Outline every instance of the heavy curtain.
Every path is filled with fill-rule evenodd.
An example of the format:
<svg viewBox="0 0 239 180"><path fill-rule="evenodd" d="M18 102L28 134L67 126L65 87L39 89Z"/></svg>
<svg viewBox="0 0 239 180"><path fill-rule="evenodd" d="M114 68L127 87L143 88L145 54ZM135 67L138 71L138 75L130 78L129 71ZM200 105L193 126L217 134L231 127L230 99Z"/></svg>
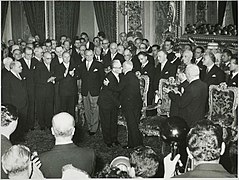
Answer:
<svg viewBox="0 0 239 180"><path fill-rule="evenodd" d="M222 25L224 16L225 15L226 5L227 1L219 1L218 16L218 24Z"/></svg>
<svg viewBox="0 0 239 180"><path fill-rule="evenodd" d="M5 25L7 13L9 2L7 1L1 1L1 37L2 37Z"/></svg>
<svg viewBox="0 0 239 180"><path fill-rule="evenodd" d="M55 4L55 21L56 35L56 39L59 39L61 35L66 35L71 38L73 39L77 34L77 32L78 24L79 20L80 2L75 1L69 2L71 1L56 1Z"/></svg>
<svg viewBox="0 0 239 180"><path fill-rule="evenodd" d="M106 36L111 42L115 42L116 40L116 2L114 1L104 1L98 2L100 1L95 1L93 2L94 6L97 23L99 28L99 31L101 31L105 32Z"/></svg>
<svg viewBox="0 0 239 180"><path fill-rule="evenodd" d="M29 2L27 1L23 1L23 5L25 12L27 20L31 33L33 36L38 35L40 36L40 39L45 39L45 15L44 17L45 10L44 5L44 1L33 1Z"/></svg>
<svg viewBox="0 0 239 180"><path fill-rule="evenodd" d="M234 22L235 25L238 25L238 1L232 1L232 10Z"/></svg>

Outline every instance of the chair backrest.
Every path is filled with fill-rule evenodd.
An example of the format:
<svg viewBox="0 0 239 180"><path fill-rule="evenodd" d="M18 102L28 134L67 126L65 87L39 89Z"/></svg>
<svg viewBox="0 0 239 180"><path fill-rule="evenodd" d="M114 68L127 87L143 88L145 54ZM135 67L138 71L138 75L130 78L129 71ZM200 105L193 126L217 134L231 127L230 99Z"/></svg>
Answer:
<svg viewBox="0 0 239 180"><path fill-rule="evenodd" d="M141 75L139 79L140 81L140 89L143 103L142 114L142 118L145 117L146 117L146 113L147 101L147 95L149 88L149 77L146 75Z"/></svg>
<svg viewBox="0 0 239 180"><path fill-rule="evenodd" d="M237 131L238 118L237 114L238 106L238 88L236 87L229 87L224 83L223 83L219 85L213 85L209 86L209 114L208 119L216 123L221 125L223 129L223 138L227 143L231 141L237 141L237 135L238 129Z"/></svg>
<svg viewBox="0 0 239 180"><path fill-rule="evenodd" d="M226 127L230 127L232 128L237 126L237 115L236 111L238 104L238 88L236 87L227 87L227 85L223 83L219 85L210 85L209 88L209 114L208 118L214 122Z"/></svg>
<svg viewBox="0 0 239 180"><path fill-rule="evenodd" d="M161 79L159 83L159 99L161 99L161 105L159 107L158 111L158 115L165 115L169 116L171 104L171 100L168 95L169 94L164 91L163 92L163 88L174 89L178 89L179 84L176 81L173 77L168 78L170 79Z"/></svg>

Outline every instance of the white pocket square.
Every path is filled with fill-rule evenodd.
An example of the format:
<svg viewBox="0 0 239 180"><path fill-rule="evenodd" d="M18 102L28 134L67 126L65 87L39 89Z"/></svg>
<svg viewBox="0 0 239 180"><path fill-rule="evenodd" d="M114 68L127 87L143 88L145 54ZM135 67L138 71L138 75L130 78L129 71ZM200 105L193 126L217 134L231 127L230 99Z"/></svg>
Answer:
<svg viewBox="0 0 239 180"><path fill-rule="evenodd" d="M168 71L164 73L166 74L170 73L168 72Z"/></svg>
<svg viewBox="0 0 239 180"><path fill-rule="evenodd" d="M215 74L211 76L213 77L213 78L217 76Z"/></svg>
<svg viewBox="0 0 239 180"><path fill-rule="evenodd" d="M236 85L236 82L231 83L234 85Z"/></svg>
<svg viewBox="0 0 239 180"><path fill-rule="evenodd" d="M97 72L98 70L99 69L94 69L93 72Z"/></svg>

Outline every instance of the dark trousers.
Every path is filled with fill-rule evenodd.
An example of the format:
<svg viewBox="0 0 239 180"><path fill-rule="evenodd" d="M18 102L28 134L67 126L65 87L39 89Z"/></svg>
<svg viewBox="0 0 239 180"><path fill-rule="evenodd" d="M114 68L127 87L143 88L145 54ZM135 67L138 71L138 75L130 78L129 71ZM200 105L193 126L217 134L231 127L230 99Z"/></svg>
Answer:
<svg viewBox="0 0 239 180"><path fill-rule="evenodd" d="M20 141L22 141L24 137L25 133L28 129L27 128L27 112L28 106L25 106L21 108L18 108L18 114L19 118L18 119L18 123L16 129L11 135L11 137L10 137L12 142L14 143Z"/></svg>
<svg viewBox="0 0 239 180"><path fill-rule="evenodd" d="M38 122L40 126L40 128L50 128L51 126L51 122L53 115L53 97L47 96L38 96L36 100L36 104L37 104L36 108L37 110L37 114Z"/></svg>
<svg viewBox="0 0 239 180"><path fill-rule="evenodd" d="M109 108L111 109L106 109L100 106L99 109L100 119L102 131L104 141L106 144L110 144L115 142L119 140L117 140L118 134L118 128L117 124L118 118L118 109L117 107Z"/></svg>
<svg viewBox="0 0 239 180"><path fill-rule="evenodd" d="M74 118L75 114L75 98L76 100L75 96L60 96L61 107L61 111L63 112L67 112L70 113Z"/></svg>
<svg viewBox="0 0 239 180"><path fill-rule="evenodd" d="M61 105L59 93L59 82L55 82L57 83L54 85L54 114L55 114L59 113L61 109Z"/></svg>
<svg viewBox="0 0 239 180"><path fill-rule="evenodd" d="M123 113L126 119L127 124L128 136L128 146L131 147L136 147L142 145L143 145L143 140L141 132L139 130L138 124L139 124L141 113L141 108L135 107L122 107Z"/></svg>
<svg viewBox="0 0 239 180"><path fill-rule="evenodd" d="M27 118L27 123L26 125L28 130L31 129L33 129L35 125L35 98L34 93L29 93L28 96L28 103Z"/></svg>

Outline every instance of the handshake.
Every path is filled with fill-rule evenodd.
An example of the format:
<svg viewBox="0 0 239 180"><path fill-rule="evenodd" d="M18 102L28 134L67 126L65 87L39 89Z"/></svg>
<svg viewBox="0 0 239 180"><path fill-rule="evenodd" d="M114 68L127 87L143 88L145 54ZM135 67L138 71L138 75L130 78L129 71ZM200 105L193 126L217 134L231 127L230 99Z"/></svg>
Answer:
<svg viewBox="0 0 239 180"><path fill-rule="evenodd" d="M50 77L47 81L47 83L51 82L51 83L55 84L55 78L57 77L52 77L54 76Z"/></svg>
<svg viewBox="0 0 239 180"><path fill-rule="evenodd" d="M176 89L171 89L164 87L163 86L163 90L165 93L169 93L171 91L175 93L175 94L179 94L181 97L182 93Z"/></svg>

